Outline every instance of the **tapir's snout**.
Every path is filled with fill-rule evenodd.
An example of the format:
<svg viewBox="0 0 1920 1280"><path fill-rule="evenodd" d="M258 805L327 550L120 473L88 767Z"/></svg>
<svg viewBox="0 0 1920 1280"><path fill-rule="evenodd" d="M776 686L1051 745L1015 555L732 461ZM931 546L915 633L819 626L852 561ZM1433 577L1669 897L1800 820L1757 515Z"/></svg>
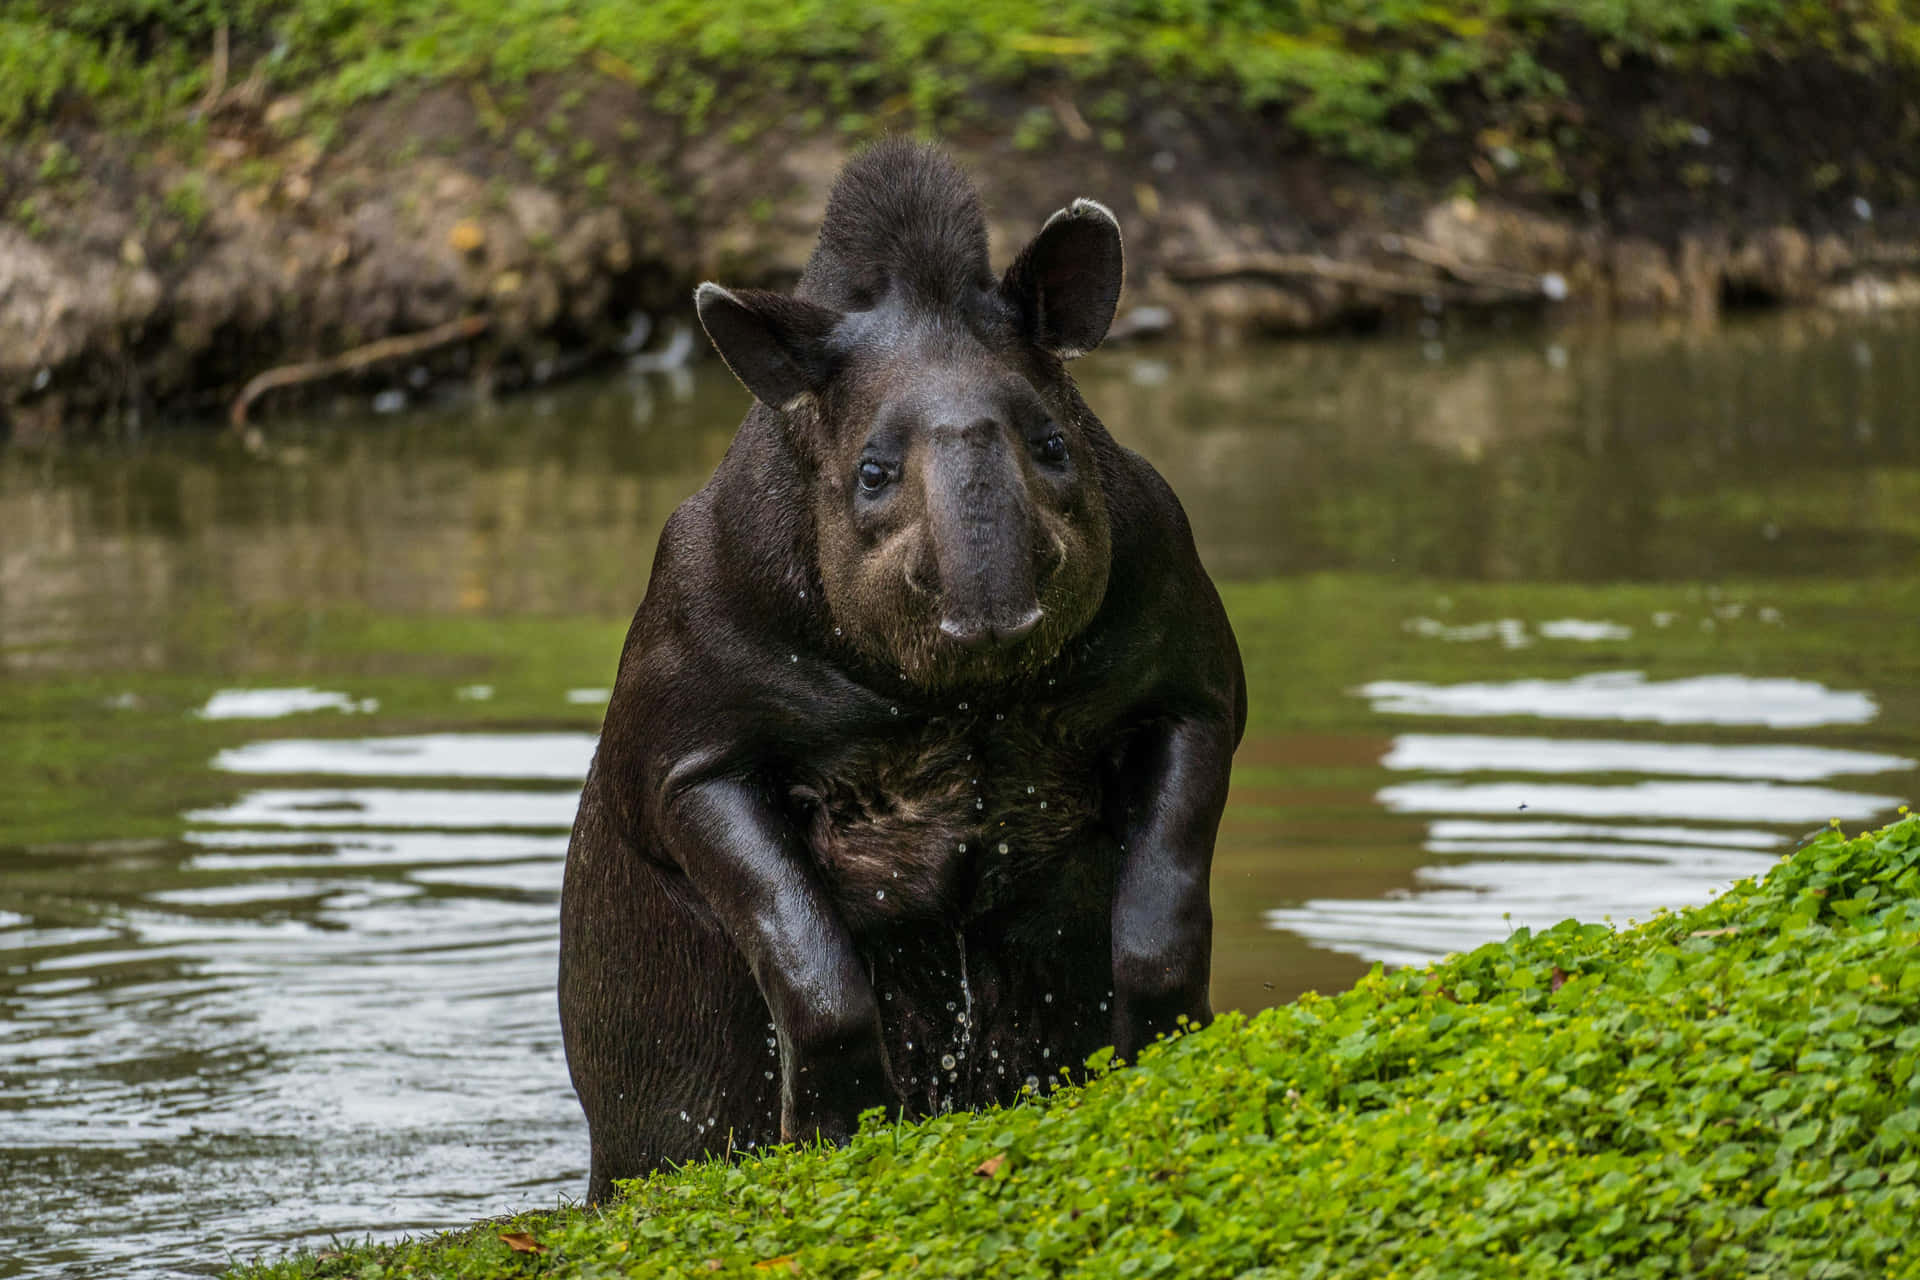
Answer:
<svg viewBox="0 0 1920 1280"><path fill-rule="evenodd" d="M976 650L1008 647L1030 635L1044 616L1036 594L1040 567L1036 562L1034 532L1036 517L1026 474L1009 432L996 416L981 414L961 417L957 425L939 425L930 434L926 471L928 531L940 578L941 635L963 647Z"/></svg>

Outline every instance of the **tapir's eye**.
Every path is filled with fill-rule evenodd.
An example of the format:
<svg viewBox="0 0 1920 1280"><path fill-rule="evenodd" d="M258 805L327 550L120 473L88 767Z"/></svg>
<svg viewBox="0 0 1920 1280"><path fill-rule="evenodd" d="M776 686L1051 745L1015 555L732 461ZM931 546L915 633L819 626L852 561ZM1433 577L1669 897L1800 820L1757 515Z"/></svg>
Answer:
<svg viewBox="0 0 1920 1280"><path fill-rule="evenodd" d="M1050 463L1060 463L1065 461L1068 455L1067 443L1061 432L1055 429L1042 442L1039 452L1041 459Z"/></svg>
<svg viewBox="0 0 1920 1280"><path fill-rule="evenodd" d="M857 475L860 486L866 492L876 492L885 486L889 478L887 469L878 462L868 460L861 463L857 469Z"/></svg>

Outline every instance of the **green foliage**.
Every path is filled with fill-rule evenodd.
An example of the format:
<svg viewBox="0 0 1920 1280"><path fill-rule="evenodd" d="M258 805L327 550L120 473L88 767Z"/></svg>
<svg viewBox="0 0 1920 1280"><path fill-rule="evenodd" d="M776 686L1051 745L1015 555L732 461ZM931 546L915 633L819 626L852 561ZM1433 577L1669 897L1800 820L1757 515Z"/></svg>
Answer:
<svg viewBox="0 0 1920 1280"><path fill-rule="evenodd" d="M181 222L189 232L197 231L204 223L210 212L205 177L198 173L184 174L169 186L164 195L163 202L167 211Z"/></svg>
<svg viewBox="0 0 1920 1280"><path fill-rule="evenodd" d="M1759 883L1743 882L1714 903L1625 930L1573 922L1507 939L1425 970L1374 971L1350 992L1220 1021L1149 1052L1138 1066L1068 1088L1007 1111L898 1126L875 1114L845 1150L788 1149L641 1179L608 1211L534 1215L445 1238L240 1268L235 1277L760 1274L999 1276L1815 1276L1920 1275L1913 1224L1920 1219L1920 816L1871 833L1826 832ZM512 1251L498 1236L518 1230L542 1253Z"/></svg>
<svg viewBox="0 0 1920 1280"><path fill-rule="evenodd" d="M1040 8L1007 0L580 0L198 0L179 4L159 0L0 0L0 130L43 115L64 95L87 100L111 120L155 123L183 114L205 86L214 31L224 22L233 33L236 66L263 66L274 87L310 89L318 103L337 108L411 84L467 76L510 87L541 73L595 74L650 88L655 101L699 127L729 79L784 91L813 71L838 115L851 115L855 97L888 104L922 127L981 111L973 91L1041 76L1106 86L1152 81L1225 90L1249 108L1274 107L1318 143L1383 166L1406 162L1429 127L1448 127L1447 100L1464 92L1519 109L1553 102L1565 87L1534 55L1545 36L1571 33L1615 60L1631 56L1723 74L1769 56L1808 54L1866 63L1920 61L1920 17L1894 0L1837 0L1816 6L1775 0L1470 0L1444 5L1414 0L1071 0ZM1023 142L1040 145L1036 122L1021 122Z"/></svg>

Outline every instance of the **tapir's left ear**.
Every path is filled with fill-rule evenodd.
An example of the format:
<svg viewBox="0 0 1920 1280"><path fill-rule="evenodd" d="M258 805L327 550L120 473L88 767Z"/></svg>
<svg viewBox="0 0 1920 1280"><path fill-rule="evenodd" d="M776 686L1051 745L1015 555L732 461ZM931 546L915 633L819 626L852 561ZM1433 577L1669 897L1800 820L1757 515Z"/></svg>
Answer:
<svg viewBox="0 0 1920 1280"><path fill-rule="evenodd" d="M1000 290L1019 309L1033 343L1067 360L1095 348L1106 334L1115 313L1124 278L1121 236L1116 218L1103 204L1084 198L1055 213L1007 269Z"/></svg>

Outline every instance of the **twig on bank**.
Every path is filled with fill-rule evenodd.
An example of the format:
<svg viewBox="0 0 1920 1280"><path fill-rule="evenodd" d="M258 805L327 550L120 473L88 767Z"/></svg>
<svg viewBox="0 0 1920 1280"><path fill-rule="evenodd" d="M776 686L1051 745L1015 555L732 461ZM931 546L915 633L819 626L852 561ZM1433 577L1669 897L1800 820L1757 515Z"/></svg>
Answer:
<svg viewBox="0 0 1920 1280"><path fill-rule="evenodd" d="M1290 279L1311 278L1354 286L1386 294L1483 305L1537 300L1547 296L1539 282L1527 276L1524 287L1504 282L1496 284L1489 281L1455 284L1425 275L1408 274L1312 254L1260 253L1256 252L1203 260L1170 263L1166 269L1169 276L1182 283L1201 283L1243 277Z"/></svg>
<svg viewBox="0 0 1920 1280"><path fill-rule="evenodd" d="M230 32L228 23L222 22L217 28L215 34L212 71L209 84L198 106L199 113L204 117L218 105L225 92L229 73L230 45Z"/></svg>
<svg viewBox="0 0 1920 1280"><path fill-rule="evenodd" d="M416 334L378 340L326 359L277 367L259 374L248 382L232 405L230 412L230 429L237 430L245 427L250 404L267 391L305 384L359 370L384 361L416 355L445 345L479 336L490 327L491 319L488 315L468 315Z"/></svg>
<svg viewBox="0 0 1920 1280"><path fill-rule="evenodd" d="M1517 294L1536 295L1546 292L1538 275L1496 266L1467 263L1437 245L1404 236L1382 236L1381 247L1433 267L1461 283L1489 288L1509 290Z"/></svg>

